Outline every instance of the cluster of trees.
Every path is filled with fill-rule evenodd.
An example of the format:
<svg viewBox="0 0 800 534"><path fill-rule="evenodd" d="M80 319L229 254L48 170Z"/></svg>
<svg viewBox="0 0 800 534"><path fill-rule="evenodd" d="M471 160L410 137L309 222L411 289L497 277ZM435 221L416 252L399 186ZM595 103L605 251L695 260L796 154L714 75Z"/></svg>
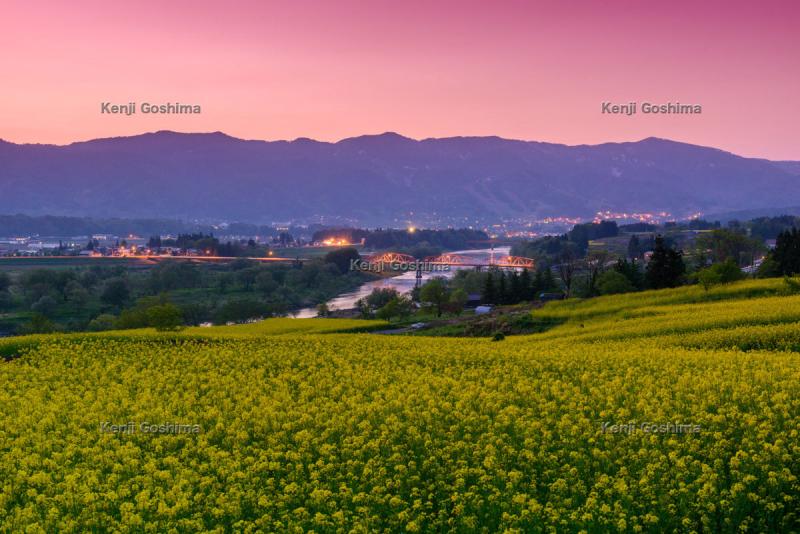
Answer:
<svg viewBox="0 0 800 534"><path fill-rule="evenodd" d="M774 217L759 217L746 222L732 221L728 223L729 228L740 229L747 232L752 237L762 241L772 239L776 239L781 233L794 228L800 228L800 217L789 215L783 215Z"/></svg>
<svg viewBox="0 0 800 534"><path fill-rule="evenodd" d="M551 269L544 268L537 271L532 277L528 269L524 269L520 272L515 271L507 272L503 270L493 270L483 273L484 279L481 291L481 302L486 304L507 305L538 299L541 293L558 292L560 288Z"/></svg>
<svg viewBox="0 0 800 534"><path fill-rule="evenodd" d="M385 229L377 229L368 233L365 237L365 247L373 249L388 249L395 250L423 245L434 247L445 250L454 250L480 247L482 243L489 240L488 235L483 231L468 229L426 230L422 229L411 232L407 230Z"/></svg>
<svg viewBox="0 0 800 534"><path fill-rule="evenodd" d="M683 284L685 280L686 268L682 252L668 245L662 236L657 236L654 240L654 246L653 251L645 270L645 277L646 287L650 289L659 289L676 287Z"/></svg>
<svg viewBox="0 0 800 534"><path fill-rule="evenodd" d="M583 297L676 287L689 283L697 283L707 290L716 285L744 279L743 266L752 265L755 257L765 251L761 240L749 237L741 227L723 228L715 225L697 225L711 231L700 233L694 242L689 261L671 238L660 236L631 236L626 257L616 258L606 251L592 251L579 258L574 256L550 268L540 268L532 277L528 270L506 272L501 270L479 271L459 270L451 280L433 279L414 292L414 298L440 315L444 313L460 313L469 294L479 292L483 303L505 305L534 300L544 293L559 291ZM778 233L775 249L769 253L759 272L760 276L789 276L800 274L800 230L791 227ZM389 318L411 314L413 310L412 301L393 290L378 290L360 302L363 316ZM586 233L583 229L573 233L574 241L567 235L537 241L539 246L546 247L554 243L570 243L577 248L580 240L613 233L613 228L609 224L598 234ZM645 250L649 252L646 262L643 257Z"/></svg>
<svg viewBox="0 0 800 534"><path fill-rule="evenodd" d="M676 248L680 245L689 250L692 260L690 267L696 271L717 263L724 263L730 259L742 267L750 265L766 251L765 242L800 226L800 218L786 215L777 217L761 217L746 222L730 221L724 229L719 221L711 222L700 219L679 223L671 222L664 224L664 244L669 248ZM644 223L629 224L618 227L615 222L604 221L599 223L579 224L563 235L546 237L532 241L519 243L512 247L512 255L535 258L539 263L554 265L582 259L589 253L588 241L618 236L620 229L631 234L626 255L630 259L642 259L645 253L654 250L656 234L660 228L656 225ZM695 235L688 230L705 231Z"/></svg>
<svg viewBox="0 0 800 534"><path fill-rule="evenodd" d="M210 225L190 223L172 219L136 219L75 217L46 215L42 216L32 216L21 214L0 215L0 226L6 235L23 235L68 236L101 234L124 235L134 234L139 235L149 235L211 233L215 228ZM241 236L278 236L278 231L272 226L236 222L228 224L225 228L226 234Z"/></svg>
<svg viewBox="0 0 800 534"><path fill-rule="evenodd" d="M717 263L700 270L695 274L695 278L700 285L707 291L714 285L729 283L743 279L745 276L741 269L733 259L729 259L721 263Z"/></svg>
<svg viewBox="0 0 800 534"><path fill-rule="evenodd" d="M127 235L131 233L142 235L147 235L155 233L176 233L186 231L190 226L180 221L163 219L107 219L83 217L51 216L32 216L20 214L14 215L0 215L0 225L5 235L32 235L55 236L68 236L102 234Z"/></svg>
<svg viewBox="0 0 800 534"><path fill-rule="evenodd" d="M3 311L11 307L12 299L10 292L12 281L10 275L7 273L0 271L0 311Z"/></svg>
<svg viewBox="0 0 800 534"><path fill-rule="evenodd" d="M703 219L692 219L688 221L679 223L676 221L669 221L664 224L664 229L667 230L679 229L698 230L708 230L721 228L721 223L718 221L711 222Z"/></svg>
<svg viewBox="0 0 800 534"><path fill-rule="evenodd" d="M800 273L800 231L797 227L790 230L786 230L777 235L776 246L771 256L772 261L774 261L780 274L783 275L794 275Z"/></svg>
<svg viewBox="0 0 800 534"><path fill-rule="evenodd" d="M742 268L751 266L767 251L764 240L777 235L776 249L769 253L757 273L758 276L780 276L800 272L800 259L796 250L797 232L794 226L799 219L792 216L758 218L744 223L733 221L724 229L720 223L701 220L665 224L668 235L644 234L632 234L621 260L616 264L608 251L588 251L589 240L616 236L619 230L614 223L595 223L576 225L571 231L559 236L551 236L515 245L511 254L536 258L540 265L551 265L556 273L566 294L586 297L604 293L673 287L687 283L700 283L707 288L718 283L727 283L743 277ZM627 232L648 232L658 228L654 225L638 223L621 227ZM689 249L688 257L680 250L679 243ZM683 230L702 230L702 232L683 232ZM645 254L649 255L645 263Z"/></svg>
<svg viewBox="0 0 800 534"><path fill-rule="evenodd" d="M360 255L356 249L351 247L346 247L329 252L325 255L323 260L325 264L334 265L341 274L345 274L350 270L352 261L357 261L360 259Z"/></svg>
<svg viewBox="0 0 800 534"><path fill-rule="evenodd" d="M288 314L290 310L313 305L359 285L369 279L371 275L349 271L349 261L333 256L306 263L278 264L257 263L243 258L226 265L193 264L181 261L167 261L148 269L129 269L123 266L70 269L36 269L25 271L13 279L4 273L0 274L0 311L16 312L12 316L31 319L21 328L0 325L0 329L24 331L50 331L55 329L71 331L170 325L163 317L181 315L181 324L194 325L208 321L220 324L243 321L254 318Z"/></svg>
<svg viewBox="0 0 800 534"><path fill-rule="evenodd" d="M640 236L636 234L632 234L629 240L627 248L627 259L642 259L645 253L654 249L655 245L655 234L651 235L646 235ZM675 245L670 237L663 237L665 245L672 248Z"/></svg>
<svg viewBox="0 0 800 534"><path fill-rule="evenodd" d="M399 293L396 289L390 288L376 288L371 294L364 298L358 300L356 304L362 317L367 318L371 318L375 317L385 320L390 321L395 318L404 318L408 316L413 312L415 308L414 304L409 296Z"/></svg>
<svg viewBox="0 0 800 534"><path fill-rule="evenodd" d="M602 221L598 223L593 223L577 224L566 234L569 241L576 244L579 249L585 253L588 248L589 241L611 237L616 237L619 233L619 229L616 221Z"/></svg>
<svg viewBox="0 0 800 534"><path fill-rule="evenodd" d="M658 289L678 286L686 282L687 267L682 252L661 236L653 237L652 253L646 266L638 251L641 247L639 240L634 235L628 248L630 258L616 258L606 251L593 251L582 258L578 258L562 255L559 262L554 267L566 296L592 297L597 295L619 293L649 289Z"/></svg>
<svg viewBox="0 0 800 534"><path fill-rule="evenodd" d="M602 221L598 223L577 224L567 233L557 236L547 236L536 240L519 243L513 246L511 250L511 255L534 258L545 264L555 264L560 262L577 260L586 256L590 241L604 238L615 237L620 233L616 221Z"/></svg>
<svg viewBox="0 0 800 534"><path fill-rule="evenodd" d="M19 329L21 333L47 332L57 329L53 319L57 316L68 317L64 326L69 329L79 329L80 318L99 313L101 309L115 307L129 299L130 293L121 268L94 268L81 270L53 269L34 269L21 272L14 280L6 273L0 273L0 311L12 312L18 311L27 313L30 317L30 325L22 325ZM84 320L82 327L87 326Z"/></svg>
<svg viewBox="0 0 800 534"><path fill-rule="evenodd" d="M414 302L418 302L422 309L434 313L439 317L446 313L458 315L463 311L468 299L468 295L464 288L450 280L440 277L435 277L413 291L411 296L401 294L393 288L378 288L365 298L358 300L357 305L362 317L369 318L375 317L386 320L407 317L415 311L416 307Z"/></svg>
<svg viewBox="0 0 800 534"><path fill-rule="evenodd" d="M210 255L230 257L261 257L267 254L269 246L257 243L252 239L226 242L222 243L213 234L195 233L180 234L174 239L163 239L159 236L151 236L148 242L148 247L157 250L168 247L184 250L194 249Z"/></svg>
<svg viewBox="0 0 800 534"><path fill-rule="evenodd" d="M784 276L791 276L800 274L800 230L796 228L785 230L778 234L775 247L767 256L759 269L758 274L763 277Z"/></svg>
<svg viewBox="0 0 800 534"><path fill-rule="evenodd" d="M694 254L696 267L701 268L709 264L724 263L730 261L741 267L753 264L754 260L766 250L762 240L749 237L742 229L716 229L710 232L698 235L695 241Z"/></svg>
<svg viewBox="0 0 800 534"><path fill-rule="evenodd" d="M619 230L623 232L630 233L642 233L655 232L658 230L658 226L655 224L641 222L637 223L626 224L619 226Z"/></svg>

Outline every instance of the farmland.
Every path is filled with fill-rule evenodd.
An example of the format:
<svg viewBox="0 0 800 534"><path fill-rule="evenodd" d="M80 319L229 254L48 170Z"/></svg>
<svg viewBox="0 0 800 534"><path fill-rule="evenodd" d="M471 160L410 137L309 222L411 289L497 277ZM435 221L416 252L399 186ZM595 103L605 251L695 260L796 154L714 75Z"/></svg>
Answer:
<svg viewBox="0 0 800 534"><path fill-rule="evenodd" d="M706 292L697 286L592 299L554 302L532 312L532 319L548 326L540 333L503 340L370 335L381 321L272 319L252 325L190 329L163 334L148 330L20 337L0 340L0 407L0 523L3 531L230 531L452 532L681 531L792 531L800 528L800 445L800 297L774 278L720 286ZM169 425L197 425L196 433L171 432ZM162 424L168 431L147 431Z"/></svg>

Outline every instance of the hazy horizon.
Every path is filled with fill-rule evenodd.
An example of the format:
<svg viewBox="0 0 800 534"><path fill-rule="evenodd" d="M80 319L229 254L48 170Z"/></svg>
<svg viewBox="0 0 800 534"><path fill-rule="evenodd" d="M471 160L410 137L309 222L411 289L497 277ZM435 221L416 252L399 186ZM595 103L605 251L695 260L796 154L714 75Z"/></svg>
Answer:
<svg viewBox="0 0 800 534"><path fill-rule="evenodd" d="M738 154L713 145L702 145L678 139L665 138L652 135L635 139L602 141L595 143L561 143L540 139L519 139L490 134L484 135L460 135L428 137L414 137L393 130L371 133L365 133L331 140L314 138L307 136L301 136L293 138L283 138L265 139L238 137L222 130L204 131L184 131L172 129L162 129L115 136L107 136L83 139L78 139L61 143L20 142L0 136L0 140L9 143L20 146L25 145L32 145L66 147L77 144L103 140L129 138L162 133L170 133L184 135L207 135L220 134L241 141L253 141L269 143L308 140L321 143L334 144L352 139L367 137L378 137L386 135L395 135L416 142L421 142L429 140L436 140L465 138L497 138L508 141L516 141L526 143L538 143L574 147L586 146L591 147L612 144L629 144L638 143L651 139L657 139L663 141L690 145L718 150L749 159L765 159L776 162L792 162L800 160L773 159L757 155L748 155Z"/></svg>

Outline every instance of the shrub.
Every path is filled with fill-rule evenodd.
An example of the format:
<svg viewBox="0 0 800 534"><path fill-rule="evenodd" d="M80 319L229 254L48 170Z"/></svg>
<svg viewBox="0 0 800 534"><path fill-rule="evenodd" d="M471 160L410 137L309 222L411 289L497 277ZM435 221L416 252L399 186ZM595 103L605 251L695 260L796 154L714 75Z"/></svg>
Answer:
<svg viewBox="0 0 800 534"><path fill-rule="evenodd" d="M35 312L47 317L52 317L55 313L58 305L55 299L49 295L44 295L35 303L31 307L31 311Z"/></svg>
<svg viewBox="0 0 800 534"><path fill-rule="evenodd" d="M784 280L785 292L789 294L796 294L800 293L800 279L792 278L788 276L784 276Z"/></svg>
<svg viewBox="0 0 800 534"><path fill-rule="evenodd" d="M734 260L729 259L724 262L715 264L710 267L703 269L696 274L696 278L707 292L713 285L731 283L743 279L745 276Z"/></svg>
<svg viewBox="0 0 800 534"><path fill-rule="evenodd" d="M148 308L147 313L148 325L155 328L158 331L176 331L183 327L183 314L179 307L169 303L158 305Z"/></svg>
<svg viewBox="0 0 800 534"><path fill-rule="evenodd" d="M597 287L601 295L607 295L631 292L636 289L629 279L623 274L617 270L610 270L603 273L597 279Z"/></svg>
<svg viewBox="0 0 800 534"><path fill-rule="evenodd" d="M20 329L20 333L26 335L26 334L49 333L56 331L56 326L45 316L40 313L35 313L31 318L30 322L24 325Z"/></svg>
<svg viewBox="0 0 800 534"><path fill-rule="evenodd" d="M335 264L340 273L344 274L350 271L351 261L357 261L361 258L356 248L349 247L329 252L324 257L324 263Z"/></svg>
<svg viewBox="0 0 800 534"><path fill-rule="evenodd" d="M696 274L697 281L701 284L705 291L707 291L712 287L720 283L721 283L721 277L719 273L715 270L711 268L704 268Z"/></svg>
<svg viewBox="0 0 800 534"><path fill-rule="evenodd" d="M117 277L108 280L101 296L101 301L111 306L121 307L130 299L130 292L127 281L121 277Z"/></svg>
<svg viewBox="0 0 800 534"><path fill-rule="evenodd" d="M115 327L116 317L111 314L101 314L88 323L87 329L91 331L101 331L110 330Z"/></svg>

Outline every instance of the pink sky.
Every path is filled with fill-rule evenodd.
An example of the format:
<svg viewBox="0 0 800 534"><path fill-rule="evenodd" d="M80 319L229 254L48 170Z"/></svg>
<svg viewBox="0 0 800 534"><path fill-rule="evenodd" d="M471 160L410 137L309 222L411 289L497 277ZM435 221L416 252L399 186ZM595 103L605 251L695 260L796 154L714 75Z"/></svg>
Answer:
<svg viewBox="0 0 800 534"><path fill-rule="evenodd" d="M391 130L415 138L461 135L489 135L572 144L633 140L655 136L722 148L742 155L800 160L800 1L597 1L587 2L379 0L347 1L125 2L125 7L112 7L108 1L0 1L0 138L16 142L59 143L167 129L179 131L222 131L238 137L269 140L302 137L330 140ZM632 101L701 103L703 115L663 116L602 116L601 101ZM176 102L201 104L202 115L166 116L101 116L102 102Z"/></svg>

